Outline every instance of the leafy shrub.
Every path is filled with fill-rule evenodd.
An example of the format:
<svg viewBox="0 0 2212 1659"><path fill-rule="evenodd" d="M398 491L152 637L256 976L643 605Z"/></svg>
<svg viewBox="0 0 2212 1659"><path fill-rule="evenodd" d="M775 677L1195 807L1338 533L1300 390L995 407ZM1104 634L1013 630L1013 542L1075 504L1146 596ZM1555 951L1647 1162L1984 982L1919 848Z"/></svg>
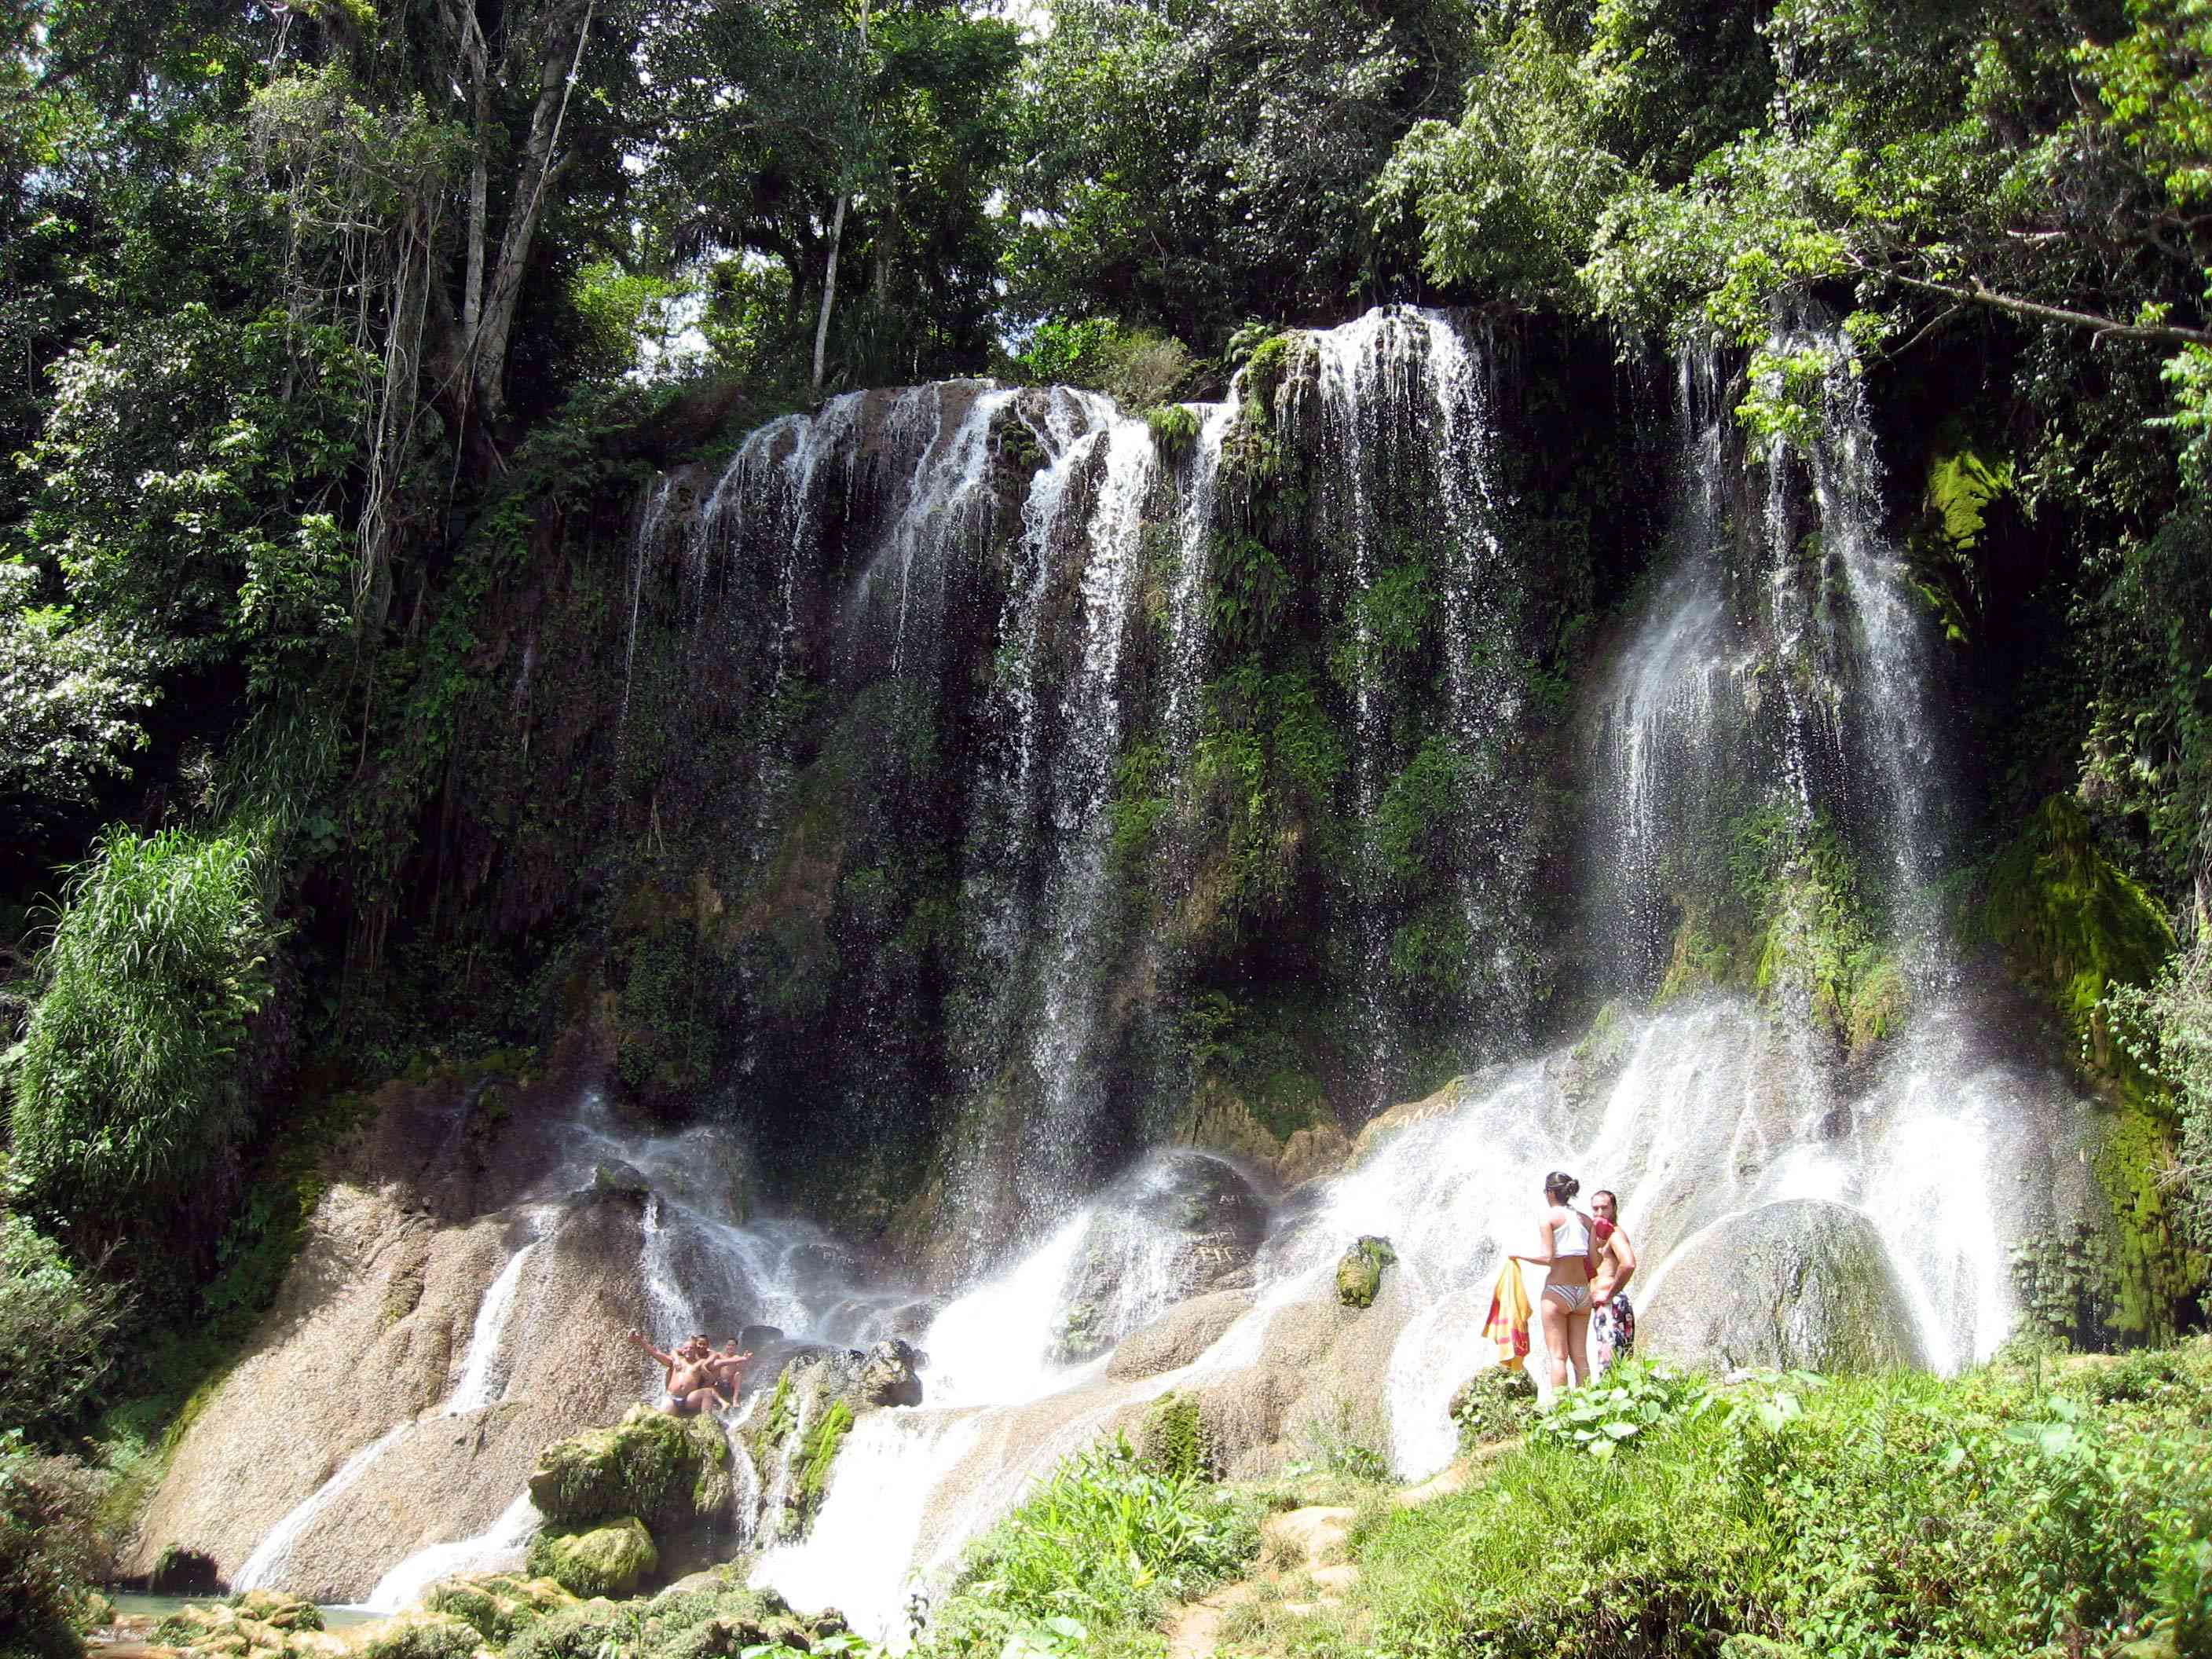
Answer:
<svg viewBox="0 0 2212 1659"><path fill-rule="evenodd" d="M94 1584L106 1575L111 1564L96 1521L103 1480L76 1459L39 1455L29 1447L20 1430L0 1433L0 1653L74 1657L82 1649L75 1627Z"/></svg>
<svg viewBox="0 0 2212 1659"><path fill-rule="evenodd" d="M1516 1437L1528 1432L1537 1418L1538 1389L1525 1368L1508 1368L1499 1364L1478 1372L1454 1395L1449 1414L1457 1427L1461 1452Z"/></svg>
<svg viewBox="0 0 2212 1659"><path fill-rule="evenodd" d="M1249 1561L1258 1547L1257 1520L1250 1509L1192 1474L1161 1474L1146 1468L1124 1437L1065 1460L1048 1480L971 1550L930 1634L928 1650L939 1656L997 1654L1010 1642L1050 1655L1085 1640L1056 1621L1095 1630L1148 1620L1170 1601L1197 1592Z"/></svg>
<svg viewBox="0 0 2212 1659"><path fill-rule="evenodd" d="M1706 1409L1716 1399L1705 1380L1662 1364L1625 1359L1611 1367L1595 1382L1562 1393L1533 1427L1535 1438L1605 1461L1631 1442L1648 1437L1654 1430Z"/></svg>
<svg viewBox="0 0 2212 1659"><path fill-rule="evenodd" d="M68 1424L108 1368L103 1353L120 1322L124 1304L119 1291L75 1270L59 1247L20 1216L0 1217L0 1419L35 1434L52 1434Z"/></svg>
<svg viewBox="0 0 2212 1659"><path fill-rule="evenodd" d="M280 932L265 912L264 853L252 838L165 830L143 838L120 826L107 832L70 881L52 941L38 963L37 995L23 1042L9 1054L14 1158L9 1178L27 1207L64 1222L80 1250L131 1234L144 1237L235 1145L245 1127L246 1102L238 1058L251 1021L271 995L270 958Z"/></svg>

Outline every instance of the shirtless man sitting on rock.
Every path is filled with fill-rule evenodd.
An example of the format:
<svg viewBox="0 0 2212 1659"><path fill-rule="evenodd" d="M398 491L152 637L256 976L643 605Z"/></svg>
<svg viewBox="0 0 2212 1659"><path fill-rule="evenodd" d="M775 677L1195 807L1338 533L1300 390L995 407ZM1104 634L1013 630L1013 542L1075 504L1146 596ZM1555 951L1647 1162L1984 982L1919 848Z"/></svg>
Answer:
<svg viewBox="0 0 2212 1659"><path fill-rule="evenodd" d="M703 1333L693 1334L667 1353L653 1347L641 1334L634 1329L627 1334L629 1341L665 1368L663 1395L657 1408L672 1416L688 1417L712 1409L726 1408L731 1403L716 1385L719 1379L714 1352Z"/></svg>
<svg viewBox="0 0 2212 1659"><path fill-rule="evenodd" d="M738 1383L744 1365L752 1357L750 1350L741 1352L737 1352L738 1340L734 1338L726 1340L721 1349L709 1353L706 1363L713 1373L715 1384L733 1401L738 1391Z"/></svg>

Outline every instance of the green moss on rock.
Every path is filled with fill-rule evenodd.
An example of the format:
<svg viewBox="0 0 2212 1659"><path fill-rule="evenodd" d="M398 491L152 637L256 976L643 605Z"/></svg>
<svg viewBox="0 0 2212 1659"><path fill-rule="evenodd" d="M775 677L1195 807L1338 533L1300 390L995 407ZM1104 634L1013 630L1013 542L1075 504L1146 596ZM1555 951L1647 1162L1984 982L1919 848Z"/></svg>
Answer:
<svg viewBox="0 0 2212 1659"><path fill-rule="evenodd" d="M367 1628L356 1637L354 1650L359 1659L471 1659L483 1645L478 1632L464 1620L440 1613L409 1613Z"/></svg>
<svg viewBox="0 0 2212 1659"><path fill-rule="evenodd" d="M473 1626L488 1644L503 1647L531 1623L576 1603L579 1598L550 1577L528 1577L510 1574L463 1575L436 1582L423 1599L426 1610L457 1617Z"/></svg>
<svg viewBox="0 0 2212 1659"><path fill-rule="evenodd" d="M1396 1254L1386 1238L1363 1236L1339 1261L1336 1275L1337 1298L1343 1305L1361 1309L1370 1307L1379 1292L1383 1268L1397 1261Z"/></svg>
<svg viewBox="0 0 2212 1659"><path fill-rule="evenodd" d="M613 1427L588 1431L546 1447L528 1481L532 1499L551 1522L574 1524L620 1516L637 1516L656 1528L679 1528L712 1521L727 1506L731 1494L728 1447L717 1425L707 1417L678 1419L641 1405L633 1408Z"/></svg>
<svg viewBox="0 0 2212 1659"><path fill-rule="evenodd" d="M832 1468L855 1419L849 1402L842 1398L833 1401L809 1432L799 1468L799 1489L805 1509L810 1512L817 1507L827 1486Z"/></svg>
<svg viewBox="0 0 2212 1659"><path fill-rule="evenodd" d="M2056 796L2034 814L2023 835L2003 851L1990 867L1980 921L2019 980L2050 999L2097 1069L2124 1080L2141 1077L2134 1061L2112 1038L2100 1004L2114 984L2147 984L2176 947L2173 933L2162 911L2142 888L2101 855L2081 805L2070 796Z"/></svg>
<svg viewBox="0 0 2212 1659"><path fill-rule="evenodd" d="M659 1552L648 1530L638 1518L631 1515L612 1522L572 1528L556 1527L542 1529L532 1540L528 1552L528 1568L533 1576L548 1577L574 1595L620 1597L629 1595L659 1566Z"/></svg>

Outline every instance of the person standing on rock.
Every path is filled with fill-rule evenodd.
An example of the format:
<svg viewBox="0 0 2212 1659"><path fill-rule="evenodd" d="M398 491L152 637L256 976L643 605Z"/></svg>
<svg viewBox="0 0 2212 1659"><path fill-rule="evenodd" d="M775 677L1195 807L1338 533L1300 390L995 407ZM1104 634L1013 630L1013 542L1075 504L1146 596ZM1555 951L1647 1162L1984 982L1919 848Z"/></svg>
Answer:
<svg viewBox="0 0 2212 1659"><path fill-rule="evenodd" d="M1570 1207L1569 1200L1579 1191L1579 1182L1562 1170L1547 1175L1544 1184L1546 1207L1540 1221L1540 1255L1514 1255L1515 1260L1547 1267L1547 1278L1538 1300L1553 1390L1567 1388L1570 1359L1577 1382L1588 1382L1593 1375L1589 1350L1591 1299L1591 1229L1589 1218Z"/></svg>
<svg viewBox="0 0 2212 1659"><path fill-rule="evenodd" d="M1596 1368L1601 1374L1614 1359L1633 1352L1636 1318L1626 1288L1637 1268L1637 1259L1627 1236L1619 1229L1617 1195L1602 1188L1592 1196L1592 1261L1594 1271L1592 1327Z"/></svg>

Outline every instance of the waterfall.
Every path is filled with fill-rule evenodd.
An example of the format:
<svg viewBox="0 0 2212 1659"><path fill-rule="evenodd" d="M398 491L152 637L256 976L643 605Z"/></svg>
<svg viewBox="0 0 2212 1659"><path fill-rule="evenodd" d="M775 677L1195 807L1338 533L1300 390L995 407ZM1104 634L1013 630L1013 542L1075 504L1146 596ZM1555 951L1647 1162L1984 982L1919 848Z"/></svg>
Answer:
<svg viewBox="0 0 2212 1659"><path fill-rule="evenodd" d="M503 1356L502 1340L524 1269L538 1243L534 1239L514 1253L485 1293L476 1318L458 1383L441 1411L443 1415L456 1416L493 1404L501 1397L507 1378L499 1363Z"/></svg>
<svg viewBox="0 0 2212 1659"><path fill-rule="evenodd" d="M1523 973L1516 963L1531 867L1514 831L1526 805L1504 769L1521 720L1514 572L1500 536L1492 447L1496 432L1484 368L1458 325L1442 313L1393 306L1310 337L1317 362L1318 437L1328 462L1315 486L1318 524L1346 574L1353 738L1353 802L1359 824L1372 827L1384 802L1386 763L1411 761L1392 740L1405 670L1391 659L1407 649L1407 619L1393 612L1407 570L1382 567L1385 556L1434 558L1449 715L1445 751L1462 806L1452 825L1461 939L1474 1000L1494 1012L1497 1029L1467 1035L1493 1048L1519 1038ZM1361 841L1346 907L1367 1054L1366 1107L1380 1108L1395 1082L1401 1034L1391 992L1390 919L1369 901L1387 881L1371 828ZM1392 532L1411 524L1425 538L1412 552Z"/></svg>
<svg viewBox="0 0 2212 1659"><path fill-rule="evenodd" d="M1100 939L1108 894L1109 803L1123 734L1123 710L1118 680L1139 552L1139 510L1154 477L1151 431L1142 421L1116 418L1100 436L1103 472L1087 530L1087 553L1081 580L1083 642L1079 667L1061 701L1061 747L1054 769L1048 811L1060 848L1041 904L1042 999L1030 1056L1038 1077L1042 1108L1026 1128L1023 1174L1032 1203L1064 1202L1079 1196L1074 1186L1087 1152L1097 1087L1091 1050L1104 963Z"/></svg>
<svg viewBox="0 0 2212 1659"><path fill-rule="evenodd" d="M416 1425L410 1419L392 1425L375 1440L354 1452L317 1491L284 1516L261 1540L231 1579L234 1591L272 1587L279 1583L295 1545L307 1528L342 1498L388 1449Z"/></svg>
<svg viewBox="0 0 2212 1659"><path fill-rule="evenodd" d="M428 1547L404 1559L380 1578L365 1601L366 1607L379 1613L396 1613L414 1604L439 1579L465 1573L510 1572L522 1570L528 1543L545 1520L526 1493L515 1499L484 1533L474 1537Z"/></svg>

